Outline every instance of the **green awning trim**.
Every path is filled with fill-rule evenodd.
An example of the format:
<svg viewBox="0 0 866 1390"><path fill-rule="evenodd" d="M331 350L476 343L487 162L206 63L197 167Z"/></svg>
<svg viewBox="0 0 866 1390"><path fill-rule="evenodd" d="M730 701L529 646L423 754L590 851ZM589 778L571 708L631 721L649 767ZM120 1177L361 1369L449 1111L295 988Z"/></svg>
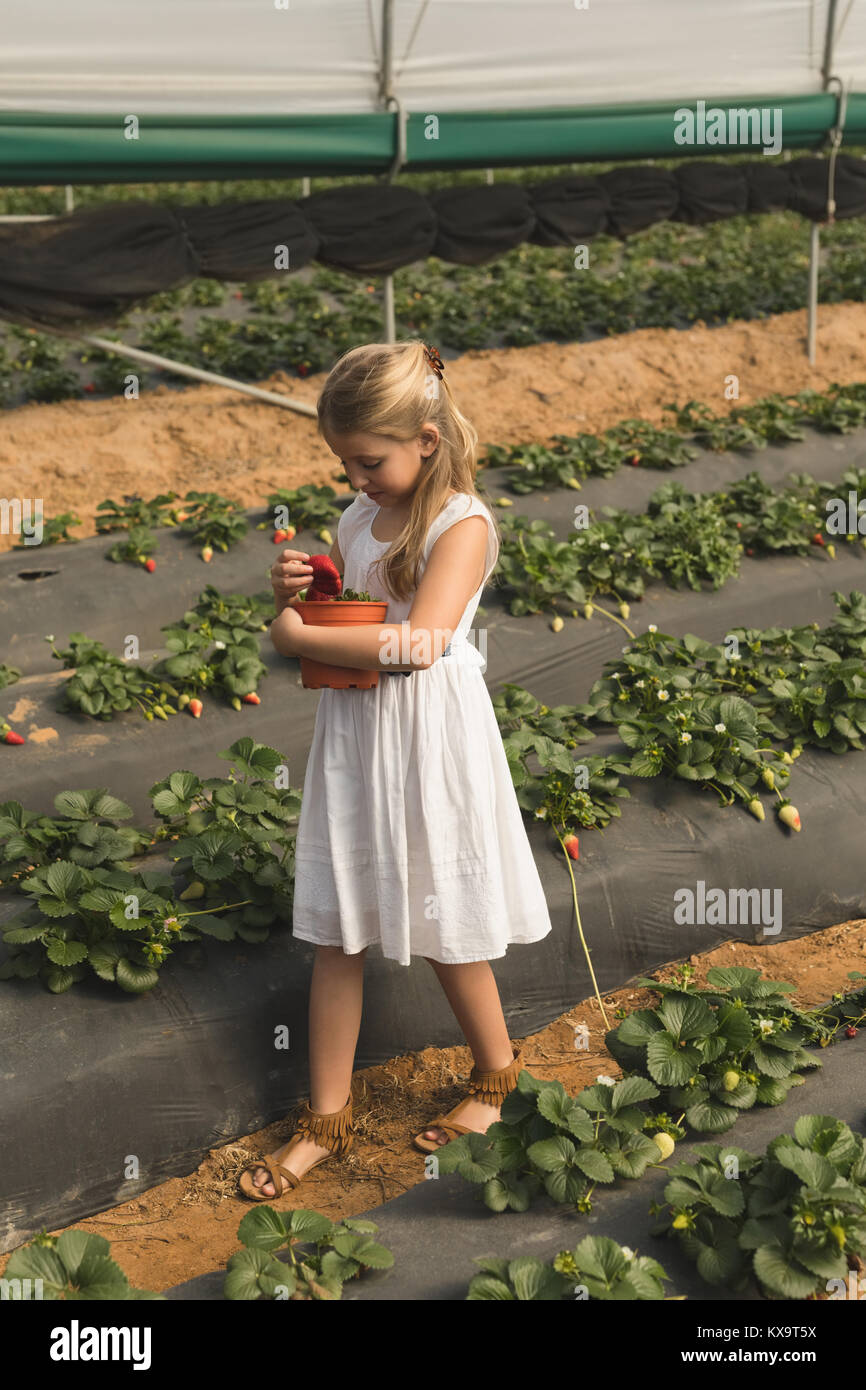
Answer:
<svg viewBox="0 0 866 1390"><path fill-rule="evenodd" d="M383 174L392 166L397 146L397 116L393 113L308 116L141 116L138 140L123 138L125 115L0 112L0 183L7 186L46 184ZM438 132L427 113L411 112L406 129L408 171L601 161L663 157L697 158L728 153L754 158L761 146L675 143L676 110L696 107L695 97L659 103L525 110L447 112L438 116ZM837 101L831 93L804 96L703 97L707 109L780 108L784 149L804 151L819 149L836 119ZM849 94L845 130L846 145L866 142L866 92Z"/></svg>

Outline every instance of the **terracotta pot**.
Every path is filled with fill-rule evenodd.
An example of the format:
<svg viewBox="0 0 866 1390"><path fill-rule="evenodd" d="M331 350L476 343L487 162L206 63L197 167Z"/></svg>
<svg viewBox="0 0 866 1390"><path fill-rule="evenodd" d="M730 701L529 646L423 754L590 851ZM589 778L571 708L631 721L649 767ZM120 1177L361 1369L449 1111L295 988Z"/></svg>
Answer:
<svg viewBox="0 0 866 1390"><path fill-rule="evenodd" d="M300 601L295 606L304 623L319 626L335 626L350 627L362 625L381 626L386 620L388 602L342 601L305 602ZM372 689L378 685L380 670L343 667L301 657L300 662L303 688L312 689L327 688L342 689Z"/></svg>

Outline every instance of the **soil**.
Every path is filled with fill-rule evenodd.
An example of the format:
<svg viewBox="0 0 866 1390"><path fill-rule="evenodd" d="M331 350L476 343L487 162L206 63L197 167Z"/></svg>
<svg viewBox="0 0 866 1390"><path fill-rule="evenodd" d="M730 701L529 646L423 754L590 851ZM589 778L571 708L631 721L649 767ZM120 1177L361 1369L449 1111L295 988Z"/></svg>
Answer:
<svg viewBox="0 0 866 1390"><path fill-rule="evenodd" d="M664 404L696 398L723 412L725 382L730 373L738 375L741 405L768 395L866 379L866 306L856 303L819 306L816 367L810 367L805 352L806 310L708 328L700 321L688 330L644 329L598 341L470 351L445 365L448 382L478 431L480 444L544 441L559 433L598 432L630 416L665 423ZM261 506L270 490L310 483L333 483L340 466L317 432L316 420L260 402L228 388L202 386L179 390L161 385L136 403L120 398L27 405L5 413L0 449L0 475L6 497L42 498L45 518L72 510L84 521L75 536L95 535L94 508L105 498L195 489L221 492L248 507ZM258 385L314 406L327 373L301 379L280 372ZM11 548L15 537L0 534L0 550Z"/></svg>
<svg viewBox="0 0 866 1390"><path fill-rule="evenodd" d="M424 1156L412 1147L410 1138L466 1095L465 1086L473 1059L467 1046L444 1049L427 1048L356 1072L353 1081L356 1133L354 1149L342 1159L328 1160L309 1173L295 1193L270 1201L276 1209L312 1208L335 1220L366 1212L424 1180ZM199 1275L222 1267L239 1247L236 1227L252 1205L237 1194L237 1176L251 1160L284 1144L294 1131L290 1115L249 1136L211 1151L193 1173L166 1181L122 1205L73 1224L75 1229L101 1234L112 1242L112 1254L133 1285L159 1292ZM858 988L847 977L850 970L866 971L866 919L850 921L794 940L757 946L733 940L690 960L700 985L712 966L746 965L796 985L795 1004L807 1009L827 1002L834 993ZM520 1039L525 1067L542 1080L558 1079L574 1095L601 1074L618 1077L621 1070L604 1047L604 1026L596 999L582 1000L538 1033ZM631 1012L657 1002L658 995L629 983L602 997L611 1027L617 1008ZM589 1050L576 1052L574 1026L585 1021L589 1030ZM787 1104L779 1113L779 1132L790 1128L799 1108ZM680 961L653 972L652 979L670 979ZM11 1252L0 1258L1 1275ZM842 1033L832 1045L846 1046Z"/></svg>

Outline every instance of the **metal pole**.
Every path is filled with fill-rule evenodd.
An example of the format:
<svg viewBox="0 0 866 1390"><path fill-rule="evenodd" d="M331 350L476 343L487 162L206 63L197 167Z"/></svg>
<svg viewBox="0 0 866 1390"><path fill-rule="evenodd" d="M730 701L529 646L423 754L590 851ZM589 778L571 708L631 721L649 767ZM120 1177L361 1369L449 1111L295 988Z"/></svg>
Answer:
<svg viewBox="0 0 866 1390"><path fill-rule="evenodd" d="M387 110L392 96L393 72L393 0L383 0L382 29L382 60L379 97L383 105ZM390 344L396 342L396 324L393 274L388 273L384 278L383 293L384 341ZM398 127L401 120L401 115L398 109L397 116ZM386 179L390 181L390 173Z"/></svg>
<svg viewBox="0 0 866 1390"><path fill-rule="evenodd" d="M494 184L494 170L491 168L486 168L486 182L489 186Z"/></svg>
<svg viewBox="0 0 866 1390"><path fill-rule="evenodd" d="M302 197L306 198L310 196L311 186L311 181L309 177L302 177Z"/></svg>
<svg viewBox="0 0 866 1390"><path fill-rule="evenodd" d="M74 191L72 186L67 184L65 187L65 199L66 211L70 212L74 211Z"/></svg>
<svg viewBox="0 0 866 1390"><path fill-rule="evenodd" d="M258 387L198 368L112 340L90 335L80 335L80 341L138 362L169 369L174 372L202 381L236 390L260 400L315 418L317 414L316 407L307 403L266 391ZM76 339L79 335L63 334Z"/></svg>
<svg viewBox="0 0 866 1390"><path fill-rule="evenodd" d="M814 367L816 360L817 305L820 243L820 230L818 221L812 223L810 233L810 250L807 318L807 351L809 364ZM832 68L835 18L837 7L837 0L829 0L822 66L822 84L825 91L829 88Z"/></svg>
<svg viewBox="0 0 866 1390"><path fill-rule="evenodd" d="M384 300L385 342L390 343L396 342L396 327L393 274L387 274L384 279Z"/></svg>
<svg viewBox="0 0 866 1390"><path fill-rule="evenodd" d="M808 358L810 365L815 366L816 356L817 300L818 292L818 274L820 230L818 222L812 222L810 232L810 250L808 296L808 321L807 336Z"/></svg>

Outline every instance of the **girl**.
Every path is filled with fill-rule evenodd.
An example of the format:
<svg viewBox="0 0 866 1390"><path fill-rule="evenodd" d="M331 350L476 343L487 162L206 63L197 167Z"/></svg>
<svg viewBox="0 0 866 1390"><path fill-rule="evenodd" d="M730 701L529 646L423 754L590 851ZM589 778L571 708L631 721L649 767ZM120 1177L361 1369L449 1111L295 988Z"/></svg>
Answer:
<svg viewBox="0 0 866 1390"><path fill-rule="evenodd" d="M345 353L328 376L318 404L319 429L359 494L341 516L331 557L346 586L388 600L388 624L351 628L305 626L293 603L313 578L308 554L284 550L271 572L278 614L269 631L280 654L381 672L375 689L322 689L305 779L297 839L293 935L316 946L309 1011L310 1094L291 1142L245 1171L240 1188L252 1200L269 1200L297 1186L306 1170L353 1145L351 1079L361 1017L363 966L370 945L403 965L422 955L437 975L475 1058L467 1098L413 1139L417 1148L430 1153L459 1133L486 1132L522 1068L522 1056L510 1041L490 961L503 956L509 944L541 941L552 929L483 674L484 659L467 634L498 555L497 525L474 489L477 433L455 405L438 353L416 340L396 345L367 345Z"/></svg>

